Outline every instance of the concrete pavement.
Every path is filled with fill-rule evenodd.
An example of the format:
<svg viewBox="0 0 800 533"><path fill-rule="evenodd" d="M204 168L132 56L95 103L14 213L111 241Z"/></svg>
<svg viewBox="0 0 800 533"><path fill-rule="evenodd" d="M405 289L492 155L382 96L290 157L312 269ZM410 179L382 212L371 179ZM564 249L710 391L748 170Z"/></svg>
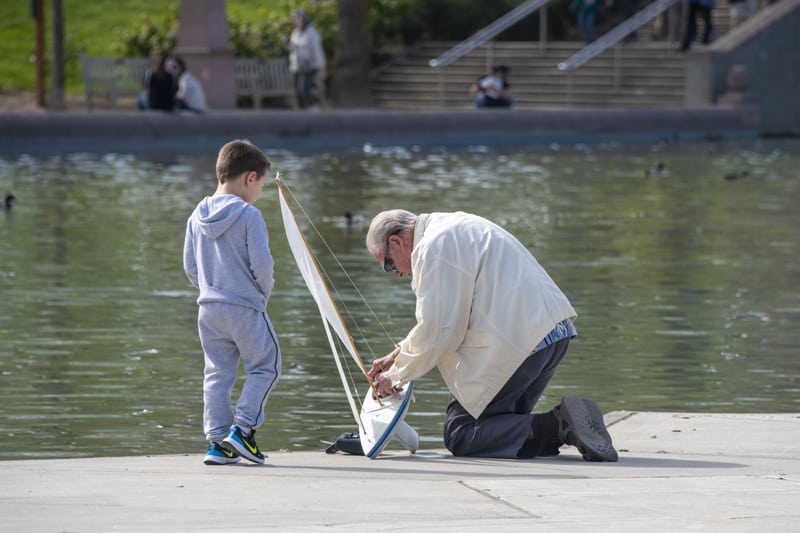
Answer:
<svg viewBox="0 0 800 533"><path fill-rule="evenodd" d="M725 414L614 412L605 417L620 456L619 463L586 463L572 446L563 448L559 457L523 461L456 458L441 450L424 450L412 455L397 448L376 459L320 452L270 452L265 466L245 464L211 467L202 464L202 454L0 462L0 531L73 532L128 531L144 532L235 531L346 531L399 532L578 531L708 531L747 532L798 531L800 522L800 414Z"/></svg>

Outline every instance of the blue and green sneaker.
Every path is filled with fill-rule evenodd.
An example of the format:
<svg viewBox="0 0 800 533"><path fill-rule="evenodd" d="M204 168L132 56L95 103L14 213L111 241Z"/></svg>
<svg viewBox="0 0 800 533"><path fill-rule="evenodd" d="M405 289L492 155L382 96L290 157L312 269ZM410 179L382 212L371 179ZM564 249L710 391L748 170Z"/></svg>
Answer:
<svg viewBox="0 0 800 533"><path fill-rule="evenodd" d="M240 426L232 425L230 434L223 440L223 444L227 449L237 453L246 459L255 463L263 464L265 460L265 456L259 450L254 438L255 430L251 430L250 435L245 437L242 432Z"/></svg>
<svg viewBox="0 0 800 533"><path fill-rule="evenodd" d="M237 452L227 449L217 442L211 442L204 460L205 465L218 465L231 464L239 462L241 458Z"/></svg>

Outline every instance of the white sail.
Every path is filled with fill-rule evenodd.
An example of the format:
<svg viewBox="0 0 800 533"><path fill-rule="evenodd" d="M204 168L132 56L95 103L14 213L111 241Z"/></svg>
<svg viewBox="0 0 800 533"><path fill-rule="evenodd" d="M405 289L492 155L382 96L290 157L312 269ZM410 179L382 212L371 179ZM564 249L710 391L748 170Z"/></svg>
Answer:
<svg viewBox="0 0 800 533"><path fill-rule="evenodd" d="M357 349L331 297L330 293L307 243L286 198L278 177L276 181L278 187L282 217L288 242L300 272L307 286L319 309L328 340L353 414L359 426L363 428L356 403L338 353L337 344L331 334L331 326L354 360L363 368Z"/></svg>
<svg viewBox="0 0 800 533"><path fill-rule="evenodd" d="M359 427L359 434L362 448L366 456L372 459L378 455L392 438L396 438L413 453L418 448L419 440L417 432L403 420L408 409L413 389L413 382L409 383L404 391L388 398L378 399L370 388L360 411L356 403L354 392L351 388L337 349L337 344L331 333L332 328L361 370L366 375L366 370L353 340L333 300L314 256L299 226L286 197L279 176L275 180L278 187L281 210L286 236L299 270L319 309L326 335L354 417Z"/></svg>
<svg viewBox="0 0 800 533"><path fill-rule="evenodd" d="M364 372L363 363L360 358L357 348L332 299L326 284L320 273L316 262L310 251L291 209L288 204L283 190L279 187L282 216L289 244L301 274L307 286L319 308L323 318L334 330L352 357Z"/></svg>

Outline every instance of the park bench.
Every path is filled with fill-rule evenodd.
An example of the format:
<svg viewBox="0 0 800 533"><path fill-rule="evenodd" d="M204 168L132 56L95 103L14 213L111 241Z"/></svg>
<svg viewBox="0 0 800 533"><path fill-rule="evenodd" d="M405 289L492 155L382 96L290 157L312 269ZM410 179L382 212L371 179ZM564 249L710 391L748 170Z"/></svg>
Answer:
<svg viewBox="0 0 800 533"><path fill-rule="evenodd" d="M236 59L234 66L235 89L237 98L249 97L254 108L261 108L266 98L291 98L293 106L295 102L294 97L295 92L293 78L289 70L288 60L284 58L271 58L267 59Z"/></svg>
<svg viewBox="0 0 800 533"><path fill-rule="evenodd" d="M131 97L134 102L142 90L144 75L151 62L148 58L117 58L91 57L81 54L81 68L85 89L87 110L92 110L94 106L94 100L99 97L104 97L108 101L111 108L120 108L122 98Z"/></svg>
<svg viewBox="0 0 800 533"><path fill-rule="evenodd" d="M119 58L91 57L81 54L81 67L85 89L87 110L92 110L96 99L103 98L111 108L132 107L124 104L131 100L135 102L142 89L145 73L152 61L147 58ZM236 59L234 63L234 79L237 102L242 98L250 99L254 108L262 108L265 98L290 98L294 104L294 88L292 75L289 71L287 58L270 58L268 59Z"/></svg>

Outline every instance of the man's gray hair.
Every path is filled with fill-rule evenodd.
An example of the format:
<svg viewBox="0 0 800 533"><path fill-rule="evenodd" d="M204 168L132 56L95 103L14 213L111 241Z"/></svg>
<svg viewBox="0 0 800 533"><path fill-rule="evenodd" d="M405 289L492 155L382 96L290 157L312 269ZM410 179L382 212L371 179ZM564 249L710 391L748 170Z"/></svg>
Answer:
<svg viewBox="0 0 800 533"><path fill-rule="evenodd" d="M371 253L380 255L384 253L384 248L389 237L393 235L397 235L406 234L414 228L417 219L417 215L409 211L401 209L394 209L381 212L372 219L366 238L366 245L368 250Z"/></svg>

